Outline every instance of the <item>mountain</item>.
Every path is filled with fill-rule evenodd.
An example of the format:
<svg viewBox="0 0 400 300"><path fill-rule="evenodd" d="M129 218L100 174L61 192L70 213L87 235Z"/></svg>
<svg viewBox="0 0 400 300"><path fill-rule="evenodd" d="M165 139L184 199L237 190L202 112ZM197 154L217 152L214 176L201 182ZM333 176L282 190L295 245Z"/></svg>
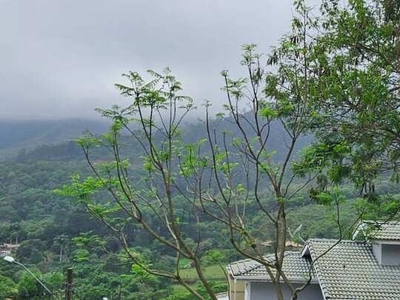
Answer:
<svg viewBox="0 0 400 300"><path fill-rule="evenodd" d="M30 150L42 145L52 145L73 140L80 136L84 131L88 130L96 134L98 134L106 131L109 125L105 120L64 119L66 120L46 120L24 121L0 121L0 160L5 160L17 156L21 149Z"/></svg>

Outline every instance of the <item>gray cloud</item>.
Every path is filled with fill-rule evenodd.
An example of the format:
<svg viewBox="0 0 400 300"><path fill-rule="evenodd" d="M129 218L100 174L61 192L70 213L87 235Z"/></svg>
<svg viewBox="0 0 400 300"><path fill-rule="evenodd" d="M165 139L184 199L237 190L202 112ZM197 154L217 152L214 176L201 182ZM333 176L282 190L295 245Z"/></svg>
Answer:
<svg viewBox="0 0 400 300"><path fill-rule="evenodd" d="M184 85L186 94L192 95L199 101L206 98L218 104L222 96L219 90L222 82L219 72L223 69L231 69L233 74L240 74L240 48L243 43L257 43L261 52L267 52L271 46L276 44L280 36L290 29L291 0L200 0L196 1L178 0L82 0L37 0L33 1L13 0L0 0L0 118L23 119L85 117L94 117L94 107L107 107L121 100L112 84L122 81L120 74L130 70L142 72L148 69L160 70L168 65Z"/></svg>

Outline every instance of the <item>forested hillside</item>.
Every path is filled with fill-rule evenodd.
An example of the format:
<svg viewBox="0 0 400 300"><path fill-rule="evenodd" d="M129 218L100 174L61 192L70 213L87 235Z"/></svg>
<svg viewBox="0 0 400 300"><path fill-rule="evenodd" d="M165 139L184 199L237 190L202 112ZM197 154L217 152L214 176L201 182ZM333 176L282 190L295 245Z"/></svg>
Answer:
<svg viewBox="0 0 400 300"><path fill-rule="evenodd" d="M82 134L85 130L89 130L97 134L103 132L107 129L107 125L104 121L98 120L69 119L65 120L46 120L24 121L0 121L0 160L3 161L7 159L12 158L25 151L31 150L39 146L55 144L73 139Z"/></svg>
<svg viewBox="0 0 400 300"><path fill-rule="evenodd" d="M124 299L160 299L165 296L175 294L174 299L184 299L185 292L173 288L172 281L151 276L134 267L122 256L120 243L100 222L87 214L84 204L70 198L61 196L53 191L69 183L73 174L84 176L91 175L80 146L72 140L53 145L43 145L19 153L15 158L5 160L0 166L0 243L19 244L19 248L12 254L21 262L33 269L52 291L62 293L66 268L73 267L75 279L74 291L80 300L106 296L116 300L119 294ZM242 258L234 251L230 250L227 229L211 218L204 216L200 257L211 270L208 276L220 283L224 282L223 275L218 266ZM297 198L290 206L289 218L292 229L302 224L301 237L336 237L333 211L310 200L306 192L301 199ZM139 227L132 226L127 232L130 247L144 260L154 265L163 264L166 269L173 267L173 253L154 242L153 238ZM9 284L4 286L0 284L0 295L18 294L23 299L31 299L36 294L41 292L23 271L2 261L0 265L1 276L9 279ZM259 226L262 216L255 202L248 205L249 225L260 244L267 252L273 238L270 229ZM122 152L130 157L130 172L139 182L143 172L143 159L139 145L131 142L123 137ZM181 209L181 222L188 232L192 232L193 243L198 231L196 219L198 215L185 209L185 201L177 196L177 209ZM193 141L204 136L203 123L186 124L188 129L187 139ZM95 160L99 162L111 159L111 154L105 149L97 149L94 154ZM272 138L278 147L283 136L277 136ZM190 277L190 263L181 267L187 270ZM271 191L265 190L265 200L269 197ZM350 191L345 196L352 197L356 195ZM309 143L309 138L305 138L304 144ZM108 201L107 195L103 195L104 201ZM352 214L348 205L348 216ZM271 208L275 205L271 200ZM224 283L220 289L224 291ZM301 242L297 237L294 241Z"/></svg>

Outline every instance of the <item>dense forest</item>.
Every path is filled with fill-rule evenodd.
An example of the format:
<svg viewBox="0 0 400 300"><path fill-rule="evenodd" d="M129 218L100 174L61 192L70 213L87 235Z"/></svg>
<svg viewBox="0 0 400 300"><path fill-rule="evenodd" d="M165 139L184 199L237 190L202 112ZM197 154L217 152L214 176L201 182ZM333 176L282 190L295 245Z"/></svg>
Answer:
<svg viewBox="0 0 400 300"><path fill-rule="evenodd" d="M79 299L99 299L106 296L110 299L192 299L189 295L170 280L162 279L147 274L134 266L124 256L118 239L97 220L88 214L83 204L68 197L61 196L54 191L69 183L73 174L88 175L90 172L80 147L74 140L61 143L38 146L34 149L23 151L13 158L3 162L0 167L0 229L0 242L20 245L12 254L19 261L35 272L52 292L61 297L64 291L66 269L72 267L74 274L74 295ZM224 291L226 286L222 269L228 262L243 258L229 247L228 230L210 218L202 223L201 259L217 290ZM306 239L310 237L333 238L337 236L333 209L316 203L306 193L291 204L289 214L290 228L296 229L301 223L302 227L299 237ZM43 290L23 269L1 260L0 265L1 278L0 293L1 297L18 295L19 299L43 299ZM154 242L153 238L139 227L132 227L129 231L130 246L144 259L155 265L162 264L167 268L172 268L174 254ZM262 215L258 212L258 206L254 203L249 205L250 225L261 246L268 252L272 235L271 229L260 227ZM182 223L195 234L196 223L189 211L185 211L185 202L177 197L176 202L181 201ZM132 166L142 165L138 145L129 144L127 137L123 152L131 153ZM191 139L200 137L205 133L200 123L187 124ZM380 190L388 193L395 191L395 187L382 178ZM353 213L351 202L345 205L344 220L352 221ZM110 159L110 153L104 150L98 150L95 156L98 161ZM350 187L343 189L345 197L356 199L359 193ZM190 280L193 272L189 263L182 260L182 266ZM134 170L139 181L142 168ZM265 189L264 193L267 200L271 192ZM304 144L308 143L312 139L305 137ZM293 237L293 241L301 243L298 237ZM191 282L196 287L196 280L194 276Z"/></svg>

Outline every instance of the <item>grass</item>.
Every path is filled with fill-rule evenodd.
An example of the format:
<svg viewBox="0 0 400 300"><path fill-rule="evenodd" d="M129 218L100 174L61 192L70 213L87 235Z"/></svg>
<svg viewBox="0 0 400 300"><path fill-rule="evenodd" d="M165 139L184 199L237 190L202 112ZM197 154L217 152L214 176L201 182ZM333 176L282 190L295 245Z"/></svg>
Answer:
<svg viewBox="0 0 400 300"><path fill-rule="evenodd" d="M223 271L219 265L213 265L206 267L203 269L205 277L209 280L214 281L225 281L225 276ZM192 283L191 286L195 286L199 283L198 280L197 274L195 268L190 268L186 269L183 269L180 271L181 277L189 281L193 281L193 285ZM186 291L186 290L182 285L178 284L172 284L173 290L177 292L182 291Z"/></svg>
<svg viewBox="0 0 400 300"><path fill-rule="evenodd" d="M223 271L219 265L210 265L212 266L205 267L204 270L204 274L207 279L212 280L224 280L225 276ZM183 278L197 280L197 274L195 269L193 268L190 268L186 269L182 269L180 273Z"/></svg>

